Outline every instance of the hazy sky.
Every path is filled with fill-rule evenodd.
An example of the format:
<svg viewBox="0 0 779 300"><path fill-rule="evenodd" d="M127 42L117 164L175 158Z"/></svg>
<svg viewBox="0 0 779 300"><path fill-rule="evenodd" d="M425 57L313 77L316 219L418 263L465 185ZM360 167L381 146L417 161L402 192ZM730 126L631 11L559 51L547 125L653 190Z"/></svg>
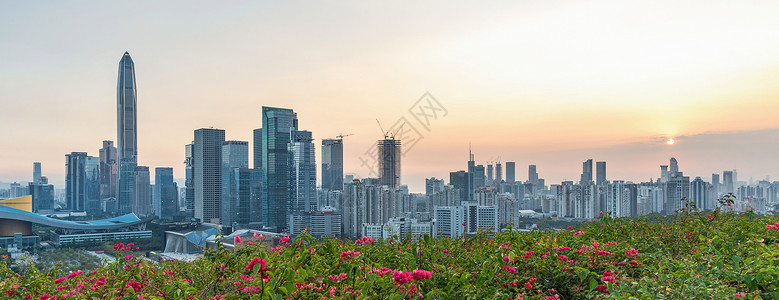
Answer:
<svg viewBox="0 0 779 300"><path fill-rule="evenodd" d="M386 128L404 116L425 135L403 158L402 181L414 191L423 191L425 177L448 178L448 172L465 169L470 141L478 163L490 161L517 161L517 179L527 180L527 164L535 164L547 184L579 179L582 160L607 160L608 178L640 181L659 176L659 166L675 155L686 175L708 178L714 172L737 168L740 180L779 177L779 1L620 1L410 1L403 3L380 1L162 1L101 1L0 1L0 181L26 181L32 179L32 161L42 161L44 174L56 185L64 184L65 154L83 150L96 157L102 140L116 140L116 80L120 56L128 50L135 62L138 91L139 163L150 167L173 166L175 178L183 177L184 145L192 141L194 129L211 126L226 130L227 139L251 141L251 130L261 127L260 109L262 105L292 108L298 113L300 128L312 131L319 150L320 139L352 133L345 141L345 172L368 176L358 157L381 137L375 118ZM408 110L428 90L448 112L431 123L428 132L417 125ZM676 138L676 145L665 145L668 137Z"/></svg>

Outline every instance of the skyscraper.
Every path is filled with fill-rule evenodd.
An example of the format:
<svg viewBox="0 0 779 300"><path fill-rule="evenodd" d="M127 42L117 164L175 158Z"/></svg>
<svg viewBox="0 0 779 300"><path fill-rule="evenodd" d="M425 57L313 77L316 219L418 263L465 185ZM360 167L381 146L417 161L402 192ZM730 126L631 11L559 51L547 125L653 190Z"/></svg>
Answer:
<svg viewBox="0 0 779 300"><path fill-rule="evenodd" d="M401 141L393 138L388 138L378 141L378 158L379 180L380 184L395 188L400 186L401 180L401 158L402 154L401 149Z"/></svg>
<svg viewBox="0 0 779 300"><path fill-rule="evenodd" d="M229 225L236 221L236 215L238 212L239 193L238 188L238 182L239 178L236 175L236 169L245 169L249 167L248 158L248 142L244 141L226 141L222 143L221 149L222 169L221 173L222 179L222 199L221 203L222 207L222 224Z"/></svg>
<svg viewBox="0 0 779 300"><path fill-rule="evenodd" d="M225 130L209 128L203 128L194 131L193 156L193 174L194 196L194 217L198 219L202 222L218 224L221 224L222 178L221 174L222 160L221 156L222 152L222 144L225 140Z"/></svg>
<svg viewBox="0 0 779 300"><path fill-rule="evenodd" d="M289 152L288 145L290 141L290 132L298 130L298 123L297 114L291 109L268 107L262 106L262 127L260 133L255 132L255 140L260 137L259 148L255 146L255 150L260 150L261 154L255 153L255 167L259 161L262 167L263 183L262 206L262 219L266 226L273 228L278 231L284 231L287 227L287 211L289 204L290 170L289 165Z"/></svg>
<svg viewBox="0 0 779 300"><path fill-rule="evenodd" d="M32 212L36 212L35 213L54 209L54 186L48 183L47 177L41 176L38 183L31 183L28 185L29 193L32 197Z"/></svg>
<svg viewBox="0 0 779 300"><path fill-rule="evenodd" d="M40 183L41 173L41 162L34 162L33 165L34 165L33 170L33 179L32 183L35 184L36 184Z"/></svg>
<svg viewBox="0 0 779 300"><path fill-rule="evenodd" d="M150 215L154 212L151 196L150 175L149 168L146 166L136 166L134 172L134 182L132 206L132 212L140 216Z"/></svg>
<svg viewBox="0 0 779 300"><path fill-rule="evenodd" d="M583 170L581 175L580 184L585 184L591 182L592 182L593 164L592 166L593 160L589 159L584 162L583 163Z"/></svg>
<svg viewBox="0 0 779 300"><path fill-rule="evenodd" d="M712 176L712 187L715 194L719 192L720 188L720 175L716 173L713 173Z"/></svg>
<svg viewBox="0 0 779 300"><path fill-rule="evenodd" d="M669 169L670 175L673 176L673 174L679 172L678 163L676 159L672 157L670 160Z"/></svg>
<svg viewBox="0 0 779 300"><path fill-rule="evenodd" d="M495 180L499 182L502 182L503 180L503 175L502 164L500 163L496 163L495 166Z"/></svg>
<svg viewBox="0 0 779 300"><path fill-rule="evenodd" d="M425 194L430 197L431 196L439 192L443 192L445 188L445 184L443 179L437 179L434 177L430 178L425 179L426 185L426 192Z"/></svg>
<svg viewBox="0 0 779 300"><path fill-rule="evenodd" d="M710 189L711 191L711 185L708 183L703 181L700 177L696 177L690 184L690 200L696 205L699 210L713 209L713 199L709 199Z"/></svg>
<svg viewBox="0 0 779 300"><path fill-rule="evenodd" d="M137 96L134 65L133 61L128 52L125 52L119 64L119 68L117 86L117 126L118 134L117 138L118 144L118 157L120 161L127 161L137 163Z"/></svg>
<svg viewBox="0 0 779 300"><path fill-rule="evenodd" d="M321 168L322 188L333 191L336 190L343 190L343 139L324 139L322 142L322 161Z"/></svg>
<svg viewBox="0 0 779 300"><path fill-rule="evenodd" d="M505 163L506 169L506 182L515 182L516 180L515 173L516 169L515 162L507 162Z"/></svg>
<svg viewBox="0 0 779 300"><path fill-rule="evenodd" d="M189 218L194 218L194 152L194 141L193 143L185 145L185 186L184 199L186 215Z"/></svg>
<svg viewBox="0 0 779 300"><path fill-rule="evenodd" d="M74 211L85 211L89 213L94 213L95 208L99 208L98 160L94 157L88 156L86 152L73 152L66 155L66 205L69 210Z"/></svg>
<svg viewBox="0 0 779 300"><path fill-rule="evenodd" d="M734 185L735 181L734 176L734 172L732 171L723 171L723 175L722 177L723 181L724 193L731 193L735 192L735 187Z"/></svg>
<svg viewBox="0 0 779 300"><path fill-rule="evenodd" d="M491 164L487 164L486 173L487 182L492 182L495 180L494 175L494 166Z"/></svg>
<svg viewBox="0 0 779 300"><path fill-rule="evenodd" d="M606 177L606 162L604 161L599 161L601 162L596 162L596 181L595 183L599 185L603 184L603 182L607 180Z"/></svg>
<svg viewBox="0 0 779 300"><path fill-rule="evenodd" d="M118 187L119 168L117 156L117 150L113 145L113 141L107 141L103 141L103 146L99 151L100 198L102 200L110 198L116 198Z"/></svg>
<svg viewBox="0 0 779 300"><path fill-rule="evenodd" d="M531 185L536 185L538 180L538 175L536 165L529 165L528 168L528 180Z"/></svg>
<svg viewBox="0 0 779 300"><path fill-rule="evenodd" d="M312 141L312 134L308 131L293 131L290 139L289 152L290 150L291 176L291 199L290 212L304 212L306 213L317 210L316 199L316 169L314 145Z"/></svg>
<svg viewBox="0 0 779 300"><path fill-rule="evenodd" d="M170 220L179 212L178 201L178 188L176 184L173 180L173 168L167 167L157 167L155 170L155 180L154 189L157 191L154 193L155 197L153 200L155 207L155 213L158 218Z"/></svg>

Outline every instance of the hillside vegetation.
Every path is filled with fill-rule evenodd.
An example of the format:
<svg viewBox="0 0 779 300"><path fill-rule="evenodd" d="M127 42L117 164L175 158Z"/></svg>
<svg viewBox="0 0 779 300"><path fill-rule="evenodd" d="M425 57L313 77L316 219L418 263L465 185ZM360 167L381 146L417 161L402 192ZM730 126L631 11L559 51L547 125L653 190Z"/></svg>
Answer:
<svg viewBox="0 0 779 300"><path fill-rule="evenodd" d="M223 249L205 252L204 258L190 263L167 261L153 264L132 255L133 245L118 244L115 248L126 256L118 261L89 271L60 274L56 269L42 274L30 267L20 275L0 263L0 290L10 299L343 299L392 299L415 298L448 299L593 299L597 298L640 299L779 299L779 218L745 213L737 214L718 210L701 212L689 206L671 217L613 219L606 214L597 221L560 231L543 230L526 233L484 233L459 239L429 238L381 241L364 238L357 241L316 240L304 235L293 241L283 238L272 247L259 246L257 242L261 237L242 239L235 251ZM728 200L721 202L727 208Z"/></svg>

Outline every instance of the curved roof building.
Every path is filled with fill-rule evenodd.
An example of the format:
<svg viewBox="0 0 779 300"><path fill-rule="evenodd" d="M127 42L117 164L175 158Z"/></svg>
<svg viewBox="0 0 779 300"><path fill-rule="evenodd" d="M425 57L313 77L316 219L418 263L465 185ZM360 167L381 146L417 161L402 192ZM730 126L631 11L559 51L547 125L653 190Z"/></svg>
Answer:
<svg viewBox="0 0 779 300"><path fill-rule="evenodd" d="M21 233L24 235L32 235L32 223L64 229L78 230L97 231L117 229L142 224L149 220L142 220L136 215L132 213L117 217L108 219L87 221L70 221L51 218L32 213L32 196L24 196L22 197L4 200L0 200L0 236L12 236L16 233Z"/></svg>

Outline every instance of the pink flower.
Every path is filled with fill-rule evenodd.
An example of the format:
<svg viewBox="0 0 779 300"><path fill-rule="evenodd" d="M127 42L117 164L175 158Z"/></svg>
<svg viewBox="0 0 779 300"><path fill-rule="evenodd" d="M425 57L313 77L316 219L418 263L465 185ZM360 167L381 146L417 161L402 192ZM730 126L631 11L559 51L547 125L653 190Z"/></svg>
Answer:
<svg viewBox="0 0 779 300"><path fill-rule="evenodd" d="M507 271L513 274L516 274L517 273L516 268L509 266L506 266L502 267L502 271L503 270Z"/></svg>
<svg viewBox="0 0 779 300"><path fill-rule="evenodd" d="M355 257L355 256L360 254L360 252L352 251L354 250L348 250L350 251L342 252L341 257L342 260L345 261L348 259Z"/></svg>
<svg viewBox="0 0 779 300"><path fill-rule="evenodd" d="M241 243L242 241L241 237L239 236L241 235L236 235L234 239L235 243Z"/></svg>
<svg viewBox="0 0 779 300"><path fill-rule="evenodd" d="M444 248L443 253L448 253L449 252L446 248L445 250Z"/></svg>
<svg viewBox="0 0 779 300"><path fill-rule="evenodd" d="M281 244L289 241L291 239L288 237L282 237L279 239L279 243Z"/></svg>
<svg viewBox="0 0 779 300"><path fill-rule="evenodd" d="M745 292L741 292L739 293L735 293L734 296L737 297L746 297L746 293Z"/></svg>
<svg viewBox="0 0 779 300"><path fill-rule="evenodd" d="M253 234L254 238L257 238L258 236L258 235L255 231Z"/></svg>

